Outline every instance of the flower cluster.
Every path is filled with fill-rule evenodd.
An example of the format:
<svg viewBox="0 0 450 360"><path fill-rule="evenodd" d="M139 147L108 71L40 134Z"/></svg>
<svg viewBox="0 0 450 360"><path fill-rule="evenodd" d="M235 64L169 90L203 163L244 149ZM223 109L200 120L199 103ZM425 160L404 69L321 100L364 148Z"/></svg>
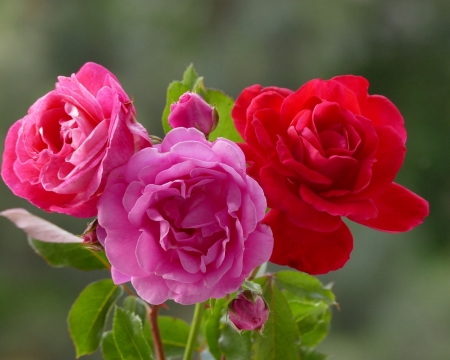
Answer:
<svg viewBox="0 0 450 360"><path fill-rule="evenodd" d="M6 140L2 166L2 177L13 193L50 212L58 212L79 217L99 217L84 235L84 242L90 244L100 242L111 264L112 277L116 285L130 281L140 296L151 304L161 304L170 298L182 304L198 303L210 298L221 298L238 290L252 271L268 260L313 274L324 273L342 267L348 259L353 246L352 236L342 217L379 230L394 232L407 231L421 223L428 212L428 202L393 181L404 160L406 135L402 115L386 97L368 94L368 82L362 77L346 76L308 82L295 92L287 89L255 85L245 89L237 99L232 114L235 126L244 141L238 144L225 138L208 141L208 136L217 128L219 117L217 110L196 93L187 92L171 105L168 121L172 129L161 142L153 146L144 127L137 122L135 108L114 75L100 65L88 62L72 77L59 77L55 89L36 101L27 114L10 128ZM261 329L268 315L267 305L262 298L250 298L242 292L230 306L232 320L239 329Z"/></svg>

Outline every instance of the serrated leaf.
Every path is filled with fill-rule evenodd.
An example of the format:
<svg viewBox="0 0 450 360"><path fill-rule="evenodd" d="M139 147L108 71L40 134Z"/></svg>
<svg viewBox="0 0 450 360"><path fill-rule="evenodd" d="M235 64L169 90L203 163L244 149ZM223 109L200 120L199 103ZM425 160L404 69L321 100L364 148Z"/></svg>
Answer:
<svg viewBox="0 0 450 360"><path fill-rule="evenodd" d="M167 357L174 357L183 356L186 346L190 330L190 326L184 321L180 319L172 317L166 316L158 316L158 324L163 345L164 351ZM198 343L194 346L198 351ZM151 340L151 344L153 347L153 340Z"/></svg>
<svg viewBox="0 0 450 360"><path fill-rule="evenodd" d="M301 359L304 360L326 360L328 357L328 355L324 354L308 348L302 348L300 354L301 352Z"/></svg>
<svg viewBox="0 0 450 360"><path fill-rule="evenodd" d="M215 301L214 307L205 327L205 337L208 345L209 351L214 357L216 360L220 360L221 356L221 352L219 346L220 330L221 324L220 320L225 313L227 308L227 301L224 297Z"/></svg>
<svg viewBox="0 0 450 360"><path fill-rule="evenodd" d="M299 330L301 334L301 342L303 346L310 347L314 347L318 345L327 335L329 331L330 327L331 316L331 312L329 309L323 313L319 315L313 315L308 317L297 323Z"/></svg>
<svg viewBox="0 0 450 360"><path fill-rule="evenodd" d="M190 89L181 81L173 81L169 86L167 92L166 104L165 108L163 112L162 121L164 131L166 134L172 129L168 122L168 117L170 113L170 105L175 102L177 102L180 96Z"/></svg>
<svg viewBox="0 0 450 360"><path fill-rule="evenodd" d="M278 359L289 360L296 360L300 359L299 352L300 335L288 303L275 282L272 277L267 276L262 278L256 279L261 285L264 291L264 297L269 306L270 310L269 318L264 326L263 336L257 336L254 343L254 360L274 360Z"/></svg>
<svg viewBox="0 0 450 360"><path fill-rule="evenodd" d="M83 355L89 354L93 352L98 348L105 325L107 315L110 309L123 292L122 288L117 286L109 279L105 279L89 284L80 294L73 305L69 313L68 321L70 333L76 349L77 358Z"/></svg>
<svg viewBox="0 0 450 360"><path fill-rule="evenodd" d="M107 332L103 333L101 344L103 358L106 360L123 360L118 350L111 330Z"/></svg>
<svg viewBox="0 0 450 360"><path fill-rule="evenodd" d="M219 90L213 89L207 89L204 96L205 100L212 106L215 106L219 114L219 120L217 128L211 133L209 137L210 141L213 141L219 137L223 137L235 142L241 142L243 141L236 129L233 120L231 116L231 111L234 105L234 100L223 92Z"/></svg>
<svg viewBox="0 0 450 360"><path fill-rule="evenodd" d="M221 329L220 333L221 333L218 343L220 351L224 354L227 360L245 360L252 359L251 353L252 353L251 347L252 343L251 338L252 332L242 332L240 335L229 323L225 323Z"/></svg>
<svg viewBox="0 0 450 360"><path fill-rule="evenodd" d="M113 322L113 335L117 348L123 359L147 360L153 358L151 352L149 345L144 337L142 323L138 316L126 310L116 306Z"/></svg>
<svg viewBox="0 0 450 360"><path fill-rule="evenodd" d="M124 299L124 300L121 307L128 311L137 315L138 315L142 322L143 324L147 318L147 306L145 302L141 299L139 297L133 296L129 296Z"/></svg>
<svg viewBox="0 0 450 360"><path fill-rule="evenodd" d="M92 251L88 249L81 243L53 243L27 238L30 245L37 254L44 258L49 265L56 267L71 267L85 271L109 269L109 263L104 252Z"/></svg>
<svg viewBox="0 0 450 360"><path fill-rule="evenodd" d="M274 274L276 279L285 289L301 298L312 300L320 300L324 301L328 304L335 304L335 297L332 291L324 287L318 279L305 273L292 271L280 271Z"/></svg>
<svg viewBox="0 0 450 360"><path fill-rule="evenodd" d="M66 231L52 223L30 213L24 209L20 208L13 208L15 209L10 209L0 212L0 216L3 216L7 218L26 233L30 237L41 241L55 243L81 243L82 239Z"/></svg>

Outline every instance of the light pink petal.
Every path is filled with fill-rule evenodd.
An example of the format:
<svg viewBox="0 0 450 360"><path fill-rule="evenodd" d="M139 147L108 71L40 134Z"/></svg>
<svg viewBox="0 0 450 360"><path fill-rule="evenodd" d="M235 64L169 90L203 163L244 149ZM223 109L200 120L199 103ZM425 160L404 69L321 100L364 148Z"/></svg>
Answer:
<svg viewBox="0 0 450 360"><path fill-rule="evenodd" d="M131 277L122 273L112 266L111 269L111 274L114 284L118 285L131 281Z"/></svg>

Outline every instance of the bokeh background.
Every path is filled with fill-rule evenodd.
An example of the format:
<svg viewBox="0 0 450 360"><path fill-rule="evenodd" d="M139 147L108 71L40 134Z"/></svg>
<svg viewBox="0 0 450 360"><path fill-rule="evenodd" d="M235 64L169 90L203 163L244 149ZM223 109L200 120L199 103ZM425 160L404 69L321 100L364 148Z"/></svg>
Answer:
<svg viewBox="0 0 450 360"><path fill-rule="evenodd" d="M86 61L96 61L114 72L128 93L134 96L139 119L152 134L163 135L160 123L168 82L180 78L186 66L193 62L198 72L205 76L206 86L219 88L235 98L244 87L257 83L294 88L313 78L326 78L349 73L363 75L371 82L370 92L386 95L398 106L405 118L408 135L408 150L404 166L396 180L429 200L432 212L422 226L406 234L387 234L352 225L355 241L352 257L344 269L321 277L324 282L333 282L341 309L334 312L331 333L319 348L334 360L450 360L450 159L450 2L446 0L175 0L7 0L0 3L0 139L4 138L9 127L26 113L28 108L36 99L52 89L57 76L74 74ZM0 219L0 360L56 360L75 359L75 353L67 330L66 316L77 295L89 281L109 276L105 272L82 273L75 270L51 268L29 248L24 235L5 219ZM87 220L76 220L59 214L46 214L13 195L5 185L0 183L0 209L23 207L77 234L84 230ZM187 307L181 315L188 318L191 310ZM100 359L99 353L85 359Z"/></svg>

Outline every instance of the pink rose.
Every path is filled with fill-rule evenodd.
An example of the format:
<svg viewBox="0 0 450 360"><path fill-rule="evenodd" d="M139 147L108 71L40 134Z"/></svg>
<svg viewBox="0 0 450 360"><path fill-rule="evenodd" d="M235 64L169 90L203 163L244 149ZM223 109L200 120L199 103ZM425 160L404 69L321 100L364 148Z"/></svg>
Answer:
<svg viewBox="0 0 450 360"><path fill-rule="evenodd" d="M238 146L229 140L221 138L212 143L207 141L202 133L195 128L178 128L169 132L161 144L142 150L133 156L128 163L114 170L109 177L105 190L98 204L98 237L105 247L107 256L112 266L112 276L116 284L130 280L139 295L151 304L159 304L171 299L182 304L190 304L204 301L209 298L220 298L237 290L253 269L268 260L272 251L273 239L270 228L259 223L265 215L266 201L260 186L245 173L246 168L244 155Z"/></svg>
<svg viewBox="0 0 450 360"><path fill-rule="evenodd" d="M58 212L79 217L90 217L96 215L96 204L106 182L106 178L112 169L125 163L137 151L145 147L151 146L146 130L134 120L135 109L115 76L103 67L94 63L86 63L78 72L70 77L59 77L55 89L36 101L30 109L25 117L17 121L10 129L7 135L3 157L2 176L5 182L15 195L25 198L38 207L50 212Z"/></svg>
<svg viewBox="0 0 450 360"><path fill-rule="evenodd" d="M168 122L172 128L183 127L187 128L192 127L196 128L202 132L207 136L217 127L219 116L217 110L211 106L199 95L188 91L181 96L178 102L172 104L170 108L171 111L168 118Z"/></svg>

